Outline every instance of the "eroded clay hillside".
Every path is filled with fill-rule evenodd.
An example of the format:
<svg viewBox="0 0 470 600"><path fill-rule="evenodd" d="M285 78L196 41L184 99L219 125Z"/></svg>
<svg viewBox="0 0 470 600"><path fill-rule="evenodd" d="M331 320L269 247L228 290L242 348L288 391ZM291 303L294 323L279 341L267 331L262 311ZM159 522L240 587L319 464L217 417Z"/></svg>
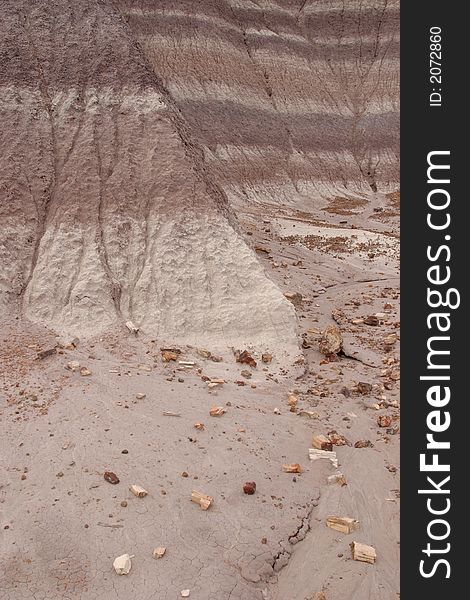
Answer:
<svg viewBox="0 0 470 600"><path fill-rule="evenodd" d="M84 334L86 328L94 333L129 319L164 338L194 342L203 331L225 345L237 340L270 342L277 337L294 339L293 311L264 274L230 219L227 196L234 206L265 202L311 210L322 199L344 193L394 192L398 177L397 5L384 2L243 2L223 0L194 2L108 1L81 0L77 2L2 2L2 194L1 303L57 330Z"/></svg>
<svg viewBox="0 0 470 600"><path fill-rule="evenodd" d="M184 1L118 0L119 7L152 67L170 91L205 151L205 160L215 179L223 186L230 198L258 202L265 200L289 205L349 191L395 191L398 181L398 112L399 4L393 0L277 0L218 0Z"/></svg>
<svg viewBox="0 0 470 600"><path fill-rule="evenodd" d="M270 343L279 336L295 344L295 319L293 309L269 279L234 227L225 195L210 176L203 160L203 153L174 101L160 83L114 3L83 0L76 2L3 2L2 109L1 304L57 331L85 335L95 334L131 319L136 325L169 341L195 342L202 334L227 346L239 341Z"/></svg>

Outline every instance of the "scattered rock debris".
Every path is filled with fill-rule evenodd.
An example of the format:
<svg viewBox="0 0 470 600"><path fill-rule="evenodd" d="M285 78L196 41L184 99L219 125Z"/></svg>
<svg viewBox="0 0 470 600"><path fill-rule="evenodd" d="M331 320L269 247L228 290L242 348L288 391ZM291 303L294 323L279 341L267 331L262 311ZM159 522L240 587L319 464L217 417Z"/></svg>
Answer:
<svg viewBox="0 0 470 600"><path fill-rule="evenodd" d="M206 382L209 388L212 388L217 387L226 383L224 379L220 378L211 378Z"/></svg>
<svg viewBox="0 0 470 600"><path fill-rule="evenodd" d="M328 437L333 445L336 446L341 446L350 445L350 443L346 438L346 437L342 435L337 433L336 430L331 430L333 431L328 432Z"/></svg>
<svg viewBox="0 0 470 600"><path fill-rule="evenodd" d="M348 534L358 529L360 523L355 519L347 517L330 516L326 520L326 524L329 528L333 529L342 533Z"/></svg>
<svg viewBox="0 0 470 600"><path fill-rule="evenodd" d="M185 368L185 369L189 369L195 366L195 362L193 361L187 361L179 360L178 362L179 366Z"/></svg>
<svg viewBox="0 0 470 600"><path fill-rule="evenodd" d="M339 309L334 309L331 313L333 320L337 323L341 325L345 325L348 321L348 319L345 314L343 310Z"/></svg>
<svg viewBox="0 0 470 600"><path fill-rule="evenodd" d="M64 343L62 347L67 350L72 350L76 349L79 345L80 341L79 338L76 337L71 340L65 343Z"/></svg>
<svg viewBox="0 0 470 600"><path fill-rule="evenodd" d="M142 498L148 495L148 492L142 487L138 485L131 485L129 488L133 495L139 498Z"/></svg>
<svg viewBox="0 0 470 600"><path fill-rule="evenodd" d="M373 447L373 443L369 440L358 440L354 445L355 448L369 448Z"/></svg>
<svg viewBox="0 0 470 600"><path fill-rule="evenodd" d="M383 341L384 345L390 347L394 345L395 345L398 340L398 337L396 333L392 333L384 337Z"/></svg>
<svg viewBox="0 0 470 600"><path fill-rule="evenodd" d="M166 547L156 547L153 551L153 558L158 559L160 559L165 555L166 551Z"/></svg>
<svg viewBox="0 0 470 600"><path fill-rule="evenodd" d="M296 407L298 403L298 397L292 393L289 393L288 397L287 402L288 405L291 409Z"/></svg>
<svg viewBox="0 0 470 600"><path fill-rule="evenodd" d="M119 477L113 472L109 471L105 471L104 474L104 479L108 482L112 484L118 484L120 481Z"/></svg>
<svg viewBox="0 0 470 600"><path fill-rule="evenodd" d="M162 359L165 362L175 361L178 360L179 354L180 356L181 351L177 349L161 349L161 353Z"/></svg>
<svg viewBox="0 0 470 600"><path fill-rule="evenodd" d="M377 557L375 548L371 546L354 541L350 545L352 553L353 560L358 561L374 564Z"/></svg>
<svg viewBox="0 0 470 600"><path fill-rule="evenodd" d="M333 445L329 437L326 436L322 434L318 434L318 435L313 436L312 443L313 448L319 449L322 450L332 451L332 447Z"/></svg>
<svg viewBox="0 0 470 600"><path fill-rule="evenodd" d="M325 328L321 335L319 342L319 349L321 353L328 357L336 355L342 351L343 345L343 338L340 329L335 325L330 325Z"/></svg>
<svg viewBox="0 0 470 600"><path fill-rule="evenodd" d="M329 451L313 448L309 449L309 457L311 461L321 460L324 459L330 460L334 467L338 469L338 461L337 456L335 451Z"/></svg>
<svg viewBox="0 0 470 600"><path fill-rule="evenodd" d="M319 419L321 414L317 413L319 412L308 410L303 409L298 411L298 416L306 417L310 419Z"/></svg>
<svg viewBox="0 0 470 600"><path fill-rule="evenodd" d="M255 493L256 489L256 483L254 482L246 482L243 487L243 489L244 493L248 495L252 495Z"/></svg>
<svg viewBox="0 0 470 600"><path fill-rule="evenodd" d="M126 553L114 559L113 565L115 572L119 575L127 575L130 571L132 566L131 559L133 557Z"/></svg>
<svg viewBox="0 0 470 600"><path fill-rule="evenodd" d="M370 394L371 393L373 388L372 384L365 382L358 382L356 388L359 394L364 395Z"/></svg>
<svg viewBox="0 0 470 600"><path fill-rule="evenodd" d="M297 307L301 307L302 306L303 298L302 294L298 292L285 292L284 295L293 305Z"/></svg>
<svg viewBox="0 0 470 600"><path fill-rule="evenodd" d="M302 472L301 465L298 463L294 463L292 464L283 464L282 467L282 471L285 473L300 473Z"/></svg>
<svg viewBox="0 0 470 600"><path fill-rule="evenodd" d="M211 505L213 501L212 497L201 493L197 491L193 490L191 494L191 501L198 504L202 509L203 510L208 510L208 509Z"/></svg>
<svg viewBox="0 0 470 600"><path fill-rule="evenodd" d="M338 472L327 477L327 480L328 484L337 484L341 486L342 487L348 484L345 477L342 472Z"/></svg>
<svg viewBox="0 0 470 600"><path fill-rule="evenodd" d="M245 351L236 351L235 354L236 362L243 364L247 364L255 369L257 365L257 362L247 350L243 350Z"/></svg>
<svg viewBox="0 0 470 600"><path fill-rule="evenodd" d="M80 363L77 361L71 361L66 364L65 368L73 372L77 371L80 367Z"/></svg>
<svg viewBox="0 0 470 600"><path fill-rule="evenodd" d="M380 428L381 427L390 427L390 426L392 422L392 417L389 415L382 415L378 417L377 422Z"/></svg>
<svg viewBox="0 0 470 600"><path fill-rule="evenodd" d="M37 356L37 360L42 360L57 353L57 347L53 347L53 348L46 349L38 352Z"/></svg>
<svg viewBox="0 0 470 600"><path fill-rule="evenodd" d="M131 333L136 334L139 332L139 327L135 326L133 322L129 320L125 323L126 327Z"/></svg>

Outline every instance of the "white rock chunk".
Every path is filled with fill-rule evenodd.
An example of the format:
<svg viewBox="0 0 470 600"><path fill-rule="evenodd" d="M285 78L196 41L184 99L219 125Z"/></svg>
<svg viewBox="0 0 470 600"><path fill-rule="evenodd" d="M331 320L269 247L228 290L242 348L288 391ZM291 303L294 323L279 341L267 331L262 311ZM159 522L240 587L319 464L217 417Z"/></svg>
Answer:
<svg viewBox="0 0 470 600"><path fill-rule="evenodd" d="M130 572L132 564L131 563L131 556L127 553L117 557L114 561L113 565L115 572L119 575L126 575Z"/></svg>

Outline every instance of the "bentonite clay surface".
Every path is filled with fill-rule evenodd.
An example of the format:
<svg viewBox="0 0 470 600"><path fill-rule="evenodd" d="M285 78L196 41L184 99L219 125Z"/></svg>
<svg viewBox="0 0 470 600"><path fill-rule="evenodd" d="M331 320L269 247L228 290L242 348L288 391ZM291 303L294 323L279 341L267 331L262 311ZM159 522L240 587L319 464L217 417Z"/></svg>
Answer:
<svg viewBox="0 0 470 600"><path fill-rule="evenodd" d="M96 334L131 319L136 325L166 341L195 342L202 336L224 346L247 342L270 343L279 338L293 345L295 337L295 312L268 277L229 220L227 198L208 177L200 147L194 143L179 112L144 57L114 4L83 0L79 2L5 2L2 26L6 37L2 76L2 253L1 298L7 308L20 298L22 314L33 321L47 325L58 331L82 335Z"/></svg>
<svg viewBox="0 0 470 600"><path fill-rule="evenodd" d="M399 596L398 568L399 466L399 370L398 3L381 1L295 0L142 0L2 1L0 87L0 262L0 598L7 600L176 600L187 595L194 600L312 600L321 591L327 600L396 600ZM308 461L313 436L321 434L337 441L338 470L328 461ZM376 548L376 564L352 561L349 545L354 540ZM358 530L348 535L325 526L329 515L358 519ZM322 331L340 332L343 349L326 357ZM112 562L124 553L132 556L130 573L118 576ZM193 489L214 499L207 511L190 500ZM257 365L237 362L234 351L246 349ZM327 477L342 472L348 485L327 484ZM301 473L283 473L283 465L300 463ZM149 492L140 499L129 490L134 484ZM125 328L128 319L141 329L135 334ZM256 483L254 494L243 492L247 481ZM157 547L167 548L161 559L152 555ZM223 407L221 416L209 416L212 407Z"/></svg>

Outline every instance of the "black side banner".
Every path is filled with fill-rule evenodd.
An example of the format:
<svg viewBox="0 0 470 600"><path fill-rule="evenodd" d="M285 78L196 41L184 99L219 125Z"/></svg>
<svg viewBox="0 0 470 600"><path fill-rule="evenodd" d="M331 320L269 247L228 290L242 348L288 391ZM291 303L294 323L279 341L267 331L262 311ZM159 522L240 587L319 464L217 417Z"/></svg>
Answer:
<svg viewBox="0 0 470 600"><path fill-rule="evenodd" d="M466 466L458 466L458 459L466 456L467 442L465 430L468 398L464 385L468 359L466 306L468 294L468 260L467 191L464 187L468 150L463 148L468 129L465 101L467 79L466 58L467 25L455 4L432 1L424 3L401 3L401 82L402 242L401 259L402 287L402 442L401 452L402 474L402 565L401 598L406 600L421 597L431 600L446 597L463 585L465 553L460 550L469 528L462 513L468 503L465 490Z"/></svg>

